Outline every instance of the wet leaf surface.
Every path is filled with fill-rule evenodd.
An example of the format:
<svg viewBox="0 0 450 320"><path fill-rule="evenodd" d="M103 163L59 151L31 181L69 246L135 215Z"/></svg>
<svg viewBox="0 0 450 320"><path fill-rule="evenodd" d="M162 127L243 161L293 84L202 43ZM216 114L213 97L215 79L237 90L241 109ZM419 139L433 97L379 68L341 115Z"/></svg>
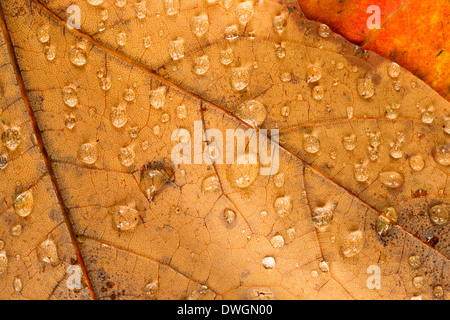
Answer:
<svg viewBox="0 0 450 320"><path fill-rule="evenodd" d="M364 51L316 23L306 19L295 1L236 2L152 1L81 1L19 1L2 3L1 73L2 77L2 194L0 236L0 294L1 298L50 299L406 299L445 299L449 289L448 134L449 103L414 75L371 52ZM280 129L279 172L274 176L258 174L265 165L213 164L174 164L170 154L179 141L194 134L195 121L201 121L203 129ZM81 7L81 29L68 29L66 8L74 3ZM370 278L374 270L380 270L380 287L374 288Z"/></svg>

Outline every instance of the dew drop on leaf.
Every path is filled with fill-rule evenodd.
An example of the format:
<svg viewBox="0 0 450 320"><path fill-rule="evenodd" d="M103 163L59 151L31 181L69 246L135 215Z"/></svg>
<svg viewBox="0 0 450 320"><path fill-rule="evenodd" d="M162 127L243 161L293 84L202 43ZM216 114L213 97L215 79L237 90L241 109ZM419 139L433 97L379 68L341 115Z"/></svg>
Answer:
<svg viewBox="0 0 450 320"><path fill-rule="evenodd" d="M203 36L208 30L209 28L209 21L208 16L206 13L202 13L197 16L194 16L191 21L191 29L194 34L199 37Z"/></svg>
<svg viewBox="0 0 450 320"><path fill-rule="evenodd" d="M127 122L126 106L123 102L116 107L112 107L110 116L111 122L114 127L119 128L123 127Z"/></svg>
<svg viewBox="0 0 450 320"><path fill-rule="evenodd" d="M274 235L270 240L270 242L274 248L280 248L284 246L284 238L280 235Z"/></svg>
<svg viewBox="0 0 450 320"><path fill-rule="evenodd" d="M381 236L384 236L391 230L392 226L392 221L397 221L398 217L398 215L394 207L390 207L383 210L381 215L378 216L376 221L376 225L375 226L377 234Z"/></svg>
<svg viewBox="0 0 450 320"><path fill-rule="evenodd" d="M311 66L308 68L307 77L307 82L309 83L313 83L319 81L322 77L322 70L320 67L316 66Z"/></svg>
<svg viewBox="0 0 450 320"><path fill-rule="evenodd" d="M429 215L430 219L434 224L439 225L443 225L449 222L449 215L450 215L448 206L444 204L438 204L440 205L435 205L430 208L429 211Z"/></svg>
<svg viewBox="0 0 450 320"><path fill-rule="evenodd" d="M246 25L251 19L254 13L254 9L253 2L251 1L244 1L246 2L242 2L237 5L235 11L235 15L237 19L242 25Z"/></svg>
<svg viewBox="0 0 450 320"><path fill-rule="evenodd" d="M318 85L313 87L311 93L312 91L312 96L314 100L319 101L323 99L324 98L325 92L324 87L320 85Z"/></svg>
<svg viewBox="0 0 450 320"><path fill-rule="evenodd" d="M37 37L40 43L47 43L50 39L49 29L49 25L41 25L37 30Z"/></svg>
<svg viewBox="0 0 450 320"><path fill-rule="evenodd" d="M3 250L1 251L0 252L0 275L4 273L6 270L8 266L8 260L6 252Z"/></svg>
<svg viewBox="0 0 450 320"><path fill-rule="evenodd" d="M126 148L121 148L118 156L120 163L126 167L129 167L134 163L135 159L135 153L132 147L124 147Z"/></svg>
<svg viewBox="0 0 450 320"><path fill-rule="evenodd" d="M55 59L56 55L56 49L55 45L49 45L44 47L44 54L47 60L49 61L53 61Z"/></svg>
<svg viewBox="0 0 450 320"><path fill-rule="evenodd" d="M266 257L262 259L262 264L264 268L269 269L273 269L275 266L275 259L272 257Z"/></svg>
<svg viewBox="0 0 450 320"><path fill-rule="evenodd" d="M146 4L147 0L140 0L136 2L134 8L136 16L139 19L143 19L146 17L147 11Z"/></svg>
<svg viewBox="0 0 450 320"><path fill-rule="evenodd" d="M27 190L19 195L15 198L13 204L15 213L20 216L24 217L28 216L31 212L34 206L34 199L33 194L31 190Z"/></svg>
<svg viewBox="0 0 450 320"><path fill-rule="evenodd" d="M354 177L356 181L360 182L364 182L368 180L369 176L369 171L366 165L355 165L354 172Z"/></svg>
<svg viewBox="0 0 450 320"><path fill-rule="evenodd" d="M94 6L97 6L103 4L103 0L87 0L88 3Z"/></svg>
<svg viewBox="0 0 450 320"><path fill-rule="evenodd" d="M220 63L226 66L232 63L234 59L234 57L233 50L230 48L226 48L228 49L221 50L220 55Z"/></svg>
<svg viewBox="0 0 450 320"><path fill-rule="evenodd" d="M116 43L120 46L124 46L126 44L127 40L127 36L126 32L119 32L116 36Z"/></svg>
<svg viewBox="0 0 450 320"><path fill-rule="evenodd" d="M219 179L217 175L213 174L204 178L202 182L202 192L209 192L220 191L221 189L221 187Z"/></svg>
<svg viewBox="0 0 450 320"><path fill-rule="evenodd" d="M80 161L81 161L86 164L92 164L96 162L98 158L98 156L97 143L93 142L89 142L91 143L85 143L81 145L78 154Z"/></svg>
<svg viewBox="0 0 450 320"><path fill-rule="evenodd" d="M404 182L404 175L396 171L384 171L379 174L379 181L385 186L393 189L398 188L402 186Z"/></svg>
<svg viewBox="0 0 450 320"><path fill-rule="evenodd" d="M228 208L226 208L223 213L224 218L227 223L230 224L234 221L236 217L236 213L232 210Z"/></svg>
<svg viewBox="0 0 450 320"><path fill-rule="evenodd" d="M170 182L173 175L173 170L169 167L161 163L157 162L152 162L144 166L141 171L140 178L140 188L149 201L153 201L153 199L166 183Z"/></svg>
<svg viewBox="0 0 450 320"><path fill-rule="evenodd" d="M303 149L307 152L312 154L317 153L320 149L320 142L319 138L313 135L309 135L304 138L302 143Z"/></svg>
<svg viewBox="0 0 450 320"><path fill-rule="evenodd" d="M409 264L411 268L415 269L419 268L422 264L422 262L420 256L416 255L412 255L408 257L408 264Z"/></svg>
<svg viewBox="0 0 450 320"><path fill-rule="evenodd" d="M125 231L134 229L138 223L138 211L127 205L120 205L112 207L108 210L112 217L113 225L116 228L120 231Z"/></svg>
<svg viewBox="0 0 450 320"><path fill-rule="evenodd" d="M165 11L167 15L171 16L176 14L179 12L180 8L180 4L179 0L163 0L164 8Z"/></svg>
<svg viewBox="0 0 450 320"><path fill-rule="evenodd" d="M360 96L366 99L370 98L374 95L375 91L375 86L371 79L369 78L362 78L357 80L357 91Z"/></svg>
<svg viewBox="0 0 450 320"><path fill-rule="evenodd" d="M265 120L267 115L267 111L264 105L260 102L256 100L247 100L239 106L236 112L236 116L248 124L256 128L261 126Z"/></svg>
<svg viewBox="0 0 450 320"><path fill-rule="evenodd" d="M343 240L341 250L343 255L348 258L356 255L362 251L364 244L364 235L363 231L359 230L358 230L348 234Z"/></svg>
<svg viewBox="0 0 450 320"><path fill-rule="evenodd" d="M318 28L318 35L324 38L330 37L331 31L328 25L324 24L320 24Z"/></svg>
<svg viewBox="0 0 450 320"><path fill-rule="evenodd" d="M171 58L175 61L180 59L184 57L185 51L184 39L182 38L177 38L176 40L170 41L169 46L169 54Z"/></svg>
<svg viewBox="0 0 450 320"><path fill-rule="evenodd" d="M198 75L202 75L206 73L209 69L210 67L210 63L209 58L207 55L203 55L203 56L198 57L195 59L193 68L195 73Z"/></svg>
<svg viewBox="0 0 450 320"><path fill-rule="evenodd" d="M450 148L448 144L443 144L445 145L439 145L435 146L432 150L432 154L435 161L439 164L443 166L449 166L450 164Z"/></svg>
<svg viewBox="0 0 450 320"><path fill-rule="evenodd" d="M397 78L399 76L401 67L396 63L395 62L391 62L388 67L387 72L389 76L389 77L393 78Z"/></svg>
<svg viewBox="0 0 450 320"><path fill-rule="evenodd" d="M19 277L15 277L13 281L13 288L15 292L21 292L23 288L23 285L21 279Z"/></svg>
<svg viewBox="0 0 450 320"><path fill-rule="evenodd" d="M441 285L437 285L433 287L433 293L434 297L439 298L437 299L442 298L443 298L444 294L444 290L442 286Z"/></svg>
<svg viewBox="0 0 450 320"><path fill-rule="evenodd" d="M278 15L274 17L273 24L274 31L278 33L280 35L283 33L286 28L287 22L287 13L284 11Z"/></svg>
<svg viewBox="0 0 450 320"><path fill-rule="evenodd" d="M233 40L239 37L239 30L237 26L238 25L233 25L226 27L224 30L224 35L225 39L229 40Z"/></svg>
<svg viewBox="0 0 450 320"><path fill-rule="evenodd" d="M227 176L231 184L235 187L242 188L246 188L252 184L256 179L259 175L259 162L256 155L252 153L242 155L238 156L237 161L229 166L227 173Z"/></svg>
<svg viewBox="0 0 450 320"><path fill-rule="evenodd" d="M160 87L151 91L150 96L150 104L156 109L158 109L164 106L166 97L166 94L167 88L163 86Z"/></svg>
<svg viewBox="0 0 450 320"><path fill-rule="evenodd" d="M2 134L1 139L3 144L8 150L13 151L17 148L21 141L22 140L19 128L17 127L11 127L13 128L6 127L6 129Z"/></svg>
<svg viewBox="0 0 450 320"><path fill-rule="evenodd" d="M77 91L75 85L73 85L72 84L64 87L62 91L62 96L64 103L68 106L73 108L74 107L78 104L78 96Z"/></svg>
<svg viewBox="0 0 450 320"><path fill-rule="evenodd" d="M325 229L328 225L329 226L333 219L334 215L334 211L337 204L335 203L329 203L321 207L317 207L313 209L311 214L312 216L312 220L315 226L321 230Z"/></svg>
<svg viewBox="0 0 450 320"><path fill-rule="evenodd" d="M417 154L418 155L414 155L409 158L409 164L412 170L417 171L421 171L424 167L425 164L422 156Z"/></svg>
<svg viewBox="0 0 450 320"><path fill-rule="evenodd" d="M342 141L343 145L346 150L350 151L354 150L356 146L356 142L357 140L356 135L352 134L352 135L344 137Z"/></svg>
<svg viewBox="0 0 450 320"><path fill-rule="evenodd" d="M232 71L230 78L231 85L234 90L239 91L243 90L249 85L250 79L250 74L247 68L241 67L239 68L234 68Z"/></svg>
<svg viewBox="0 0 450 320"><path fill-rule="evenodd" d="M66 116L65 123L64 123L66 128L69 129L69 130L74 128L76 124L76 119L74 115L72 114L68 115L70 116Z"/></svg>
<svg viewBox="0 0 450 320"><path fill-rule="evenodd" d="M85 51L81 48L76 47L72 47L69 51L68 53L68 57L71 63L76 66L79 67L83 66L86 64L87 60L87 56Z"/></svg>
<svg viewBox="0 0 450 320"><path fill-rule="evenodd" d="M283 217L288 214L292 211L292 201L290 196L282 196L284 197L279 197L275 199L274 204L274 209L276 213L277 214L281 217Z"/></svg>
<svg viewBox="0 0 450 320"><path fill-rule="evenodd" d="M46 239L38 246L37 251L39 258L41 261L52 265L56 265L58 264L60 260L58 255L56 243L51 239Z"/></svg>

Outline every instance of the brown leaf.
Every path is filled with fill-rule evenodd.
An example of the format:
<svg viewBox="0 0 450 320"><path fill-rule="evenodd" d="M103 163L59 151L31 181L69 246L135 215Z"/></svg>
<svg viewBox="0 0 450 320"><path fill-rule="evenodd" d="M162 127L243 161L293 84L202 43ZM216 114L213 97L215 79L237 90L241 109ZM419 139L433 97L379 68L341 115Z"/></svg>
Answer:
<svg viewBox="0 0 450 320"><path fill-rule="evenodd" d="M372 53L359 48L304 17L295 1L266 2L128 1L72 1L21 0L2 3L2 114L3 168L0 172L3 189L0 262L0 298L192 299L443 299L449 288L448 205L448 131L449 103L413 75ZM178 139L194 138L194 121L200 121L204 130L217 129L225 135L226 129L280 129L279 171L275 176L259 174L265 164L176 164L170 159ZM77 4L81 13L81 30L67 28L67 6ZM19 224L23 227L20 236L12 228ZM15 205L14 199L28 189L33 194L23 194Z"/></svg>

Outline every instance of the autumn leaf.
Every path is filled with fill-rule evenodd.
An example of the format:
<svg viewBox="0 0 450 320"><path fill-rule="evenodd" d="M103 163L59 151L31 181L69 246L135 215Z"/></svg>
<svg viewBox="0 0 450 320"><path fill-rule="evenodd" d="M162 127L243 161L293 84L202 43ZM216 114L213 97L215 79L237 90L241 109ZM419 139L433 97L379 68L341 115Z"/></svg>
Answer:
<svg viewBox="0 0 450 320"><path fill-rule="evenodd" d="M307 17L324 23L354 43L359 45L366 50L371 50L398 63L423 80L448 100L450 99L450 74L448 68L450 61L449 42L446 36L450 29L450 4L447 0L433 1L400 0L374 1L346 0L342 1L322 0L298 0L301 7ZM373 24L375 12L379 12L379 28L367 26Z"/></svg>
<svg viewBox="0 0 450 320"><path fill-rule="evenodd" d="M307 20L295 1L134 1L114 0L62 1L18 0L1 4L1 96L2 141L0 178L3 198L0 214L0 298L11 299L445 299L449 288L449 185L449 103L418 78L391 61L357 47L319 23ZM275 149L280 151L276 175L262 174L269 164L261 161L262 149L252 154L249 143L242 163L220 164L221 148L213 149L218 135L232 129L256 129L258 138L268 129L272 164L277 161ZM206 139L215 132L214 141L199 141L205 155L200 162L176 163L172 150L182 142L199 143L194 134L199 123ZM279 149L271 146L279 138ZM260 161L249 165L249 158Z"/></svg>

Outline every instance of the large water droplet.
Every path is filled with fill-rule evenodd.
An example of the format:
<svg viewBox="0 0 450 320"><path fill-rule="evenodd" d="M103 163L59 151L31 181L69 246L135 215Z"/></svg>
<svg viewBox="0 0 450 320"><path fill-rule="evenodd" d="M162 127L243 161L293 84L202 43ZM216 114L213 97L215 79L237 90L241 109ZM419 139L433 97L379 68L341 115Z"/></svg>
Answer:
<svg viewBox="0 0 450 320"><path fill-rule="evenodd" d="M172 181L173 173L173 169L161 163L157 162L153 162L144 166L141 171L140 189L146 196L149 201L152 201L156 195L162 188L165 184Z"/></svg>
<svg viewBox="0 0 450 320"><path fill-rule="evenodd" d="M136 16L139 19L144 19L146 16L147 12L146 3L148 1L144 0L139 0L141 1L136 2L134 8Z"/></svg>
<svg viewBox="0 0 450 320"><path fill-rule="evenodd" d="M230 40L231 40L235 39L239 37L239 30L237 26L238 25L232 25L230 26L225 28L224 33L224 35L225 39Z"/></svg>
<svg viewBox="0 0 450 320"><path fill-rule="evenodd" d="M251 185L256 179L259 175L259 162L256 154L248 153L250 154L241 155L238 157L236 162L230 165L227 172L227 176L231 184L236 187L241 188L245 188Z"/></svg>
<svg viewBox="0 0 450 320"><path fill-rule="evenodd" d="M150 96L150 104L156 109L158 109L164 106L166 95L167 88L163 86L161 86L156 89L151 91Z"/></svg>
<svg viewBox="0 0 450 320"><path fill-rule="evenodd" d="M174 61L178 60L184 57L185 49L184 43L184 39L182 38L177 38L176 40L170 41L169 46L169 54Z"/></svg>
<svg viewBox="0 0 450 320"><path fill-rule="evenodd" d="M276 235L271 238L270 242L274 248L280 248L284 246L284 238L280 235Z"/></svg>
<svg viewBox="0 0 450 320"><path fill-rule="evenodd" d="M312 212L312 219L315 226L320 229L325 229L331 222L334 216L334 211L336 207L336 203L329 203L324 206L315 208Z"/></svg>
<svg viewBox="0 0 450 320"><path fill-rule="evenodd" d="M449 222L449 215L450 215L448 206L444 204L438 204L440 205L435 205L430 208L429 213L430 220L435 224L438 225L443 225Z"/></svg>
<svg viewBox="0 0 450 320"><path fill-rule="evenodd" d="M71 63L76 66L80 67L85 65L87 61L87 57L86 52L81 48L77 47L73 47L69 50L68 55L68 57Z"/></svg>
<svg viewBox="0 0 450 320"><path fill-rule="evenodd" d="M319 85L313 87L311 93L312 91L312 96L314 100L319 101L323 99L325 95L325 91L323 86Z"/></svg>
<svg viewBox="0 0 450 320"><path fill-rule="evenodd" d="M398 217L398 215L394 207L390 207L383 210L382 215L378 216L376 222L375 228L377 233L381 236L384 236L391 230L392 226L392 221L397 221Z"/></svg>
<svg viewBox="0 0 450 320"><path fill-rule="evenodd" d="M393 62L391 63L390 63L387 69L387 74L388 72L389 77L393 78L397 78L399 76L401 68L400 67L397 63Z"/></svg>
<svg viewBox="0 0 450 320"><path fill-rule="evenodd" d="M417 171L421 171L424 167L425 164L424 161L423 157L420 155L414 155L409 158L409 163L412 170Z"/></svg>
<svg viewBox="0 0 450 320"><path fill-rule="evenodd" d="M303 140L302 146L305 151L312 154L317 153L320 149L320 141L318 137L311 135L307 135Z"/></svg>
<svg viewBox="0 0 450 320"><path fill-rule="evenodd" d="M330 28L325 24L320 24L318 28L318 35L324 38L326 38L330 36L331 32Z"/></svg>
<svg viewBox="0 0 450 320"><path fill-rule="evenodd" d="M33 194L31 190L27 190L19 195L15 198L13 203L14 209L16 214L22 217L24 217L28 216L31 212L34 206L34 199Z"/></svg>
<svg viewBox="0 0 450 320"><path fill-rule="evenodd" d="M78 96L77 91L75 85L71 85L65 86L62 91L62 97L65 104L70 107L75 107L78 103Z"/></svg>
<svg viewBox="0 0 450 320"><path fill-rule="evenodd" d="M134 163L135 159L135 153L132 147L124 147L126 148L121 148L118 156L120 163L126 167L129 167Z"/></svg>
<svg viewBox="0 0 450 320"><path fill-rule="evenodd" d="M79 150L78 154L81 161L86 164L92 164L96 162L98 158L98 156L97 143L93 142L89 143L82 144Z"/></svg>
<svg viewBox="0 0 450 320"><path fill-rule="evenodd" d="M123 127L126 123L127 122L126 105L125 103L121 103L116 107L112 107L110 116L111 122L114 127L119 128Z"/></svg>
<svg viewBox="0 0 450 320"><path fill-rule="evenodd" d="M242 25L246 25L251 19L254 13L254 9L253 2L251 1L244 1L246 2L242 2L237 5L235 11L235 15L237 19Z"/></svg>
<svg viewBox="0 0 450 320"><path fill-rule="evenodd" d="M282 196L284 197L279 197L275 200L274 205L274 209L277 214L281 217L283 217L287 214L289 214L292 210L292 201L290 196Z"/></svg>
<svg viewBox="0 0 450 320"><path fill-rule="evenodd" d="M135 228L139 221L138 216L138 211L129 206L125 205L118 205L120 206L115 206L109 209L109 213L110 213L112 217L113 225L116 228L120 231L124 231L131 230Z"/></svg>
<svg viewBox="0 0 450 320"><path fill-rule="evenodd" d="M41 261L42 261L49 264L56 265L58 264L60 260L58 255L56 243L51 239L46 239L38 246L37 251L39 257Z"/></svg>
<svg viewBox="0 0 450 320"><path fill-rule="evenodd" d="M20 131L18 127L6 127L6 129L2 134L1 139L4 146L11 151L13 151L17 148L21 141L21 136Z"/></svg>
<svg viewBox="0 0 450 320"><path fill-rule="evenodd" d="M256 128L261 126L265 120L267 115L267 110L263 104L256 100L248 100L241 104L236 112L236 116L245 122L252 126Z"/></svg>
<svg viewBox="0 0 450 320"><path fill-rule="evenodd" d="M308 68L307 77L307 82L309 83L313 83L319 81L322 77L322 70L320 67L316 66L311 66Z"/></svg>
<svg viewBox="0 0 450 320"><path fill-rule="evenodd" d="M263 268L269 269L273 269L275 266L275 259L272 257L266 257L262 259L262 265L265 267Z"/></svg>
<svg viewBox="0 0 450 320"><path fill-rule="evenodd" d="M230 48L226 48L228 49L221 50L220 55L220 60L221 64L226 65L228 65L232 63L234 59L234 57L233 50Z"/></svg>
<svg viewBox="0 0 450 320"><path fill-rule="evenodd" d="M202 182L202 191L205 192L209 192L220 191L221 189L221 185L218 176L215 174L214 174L204 178Z"/></svg>
<svg viewBox="0 0 450 320"><path fill-rule="evenodd" d="M232 71L230 79L231 84L232 88L236 90L236 91L240 91L244 89L249 85L250 79L250 74L247 68L242 67L240 68L234 68Z"/></svg>
<svg viewBox="0 0 450 320"><path fill-rule="evenodd" d="M432 154L435 161L439 164L443 166L449 166L450 164L450 148L448 144L443 144L445 145L441 145L435 146L432 150Z"/></svg>
<svg viewBox="0 0 450 320"><path fill-rule="evenodd" d="M389 188L398 188L402 186L404 182L404 175L396 171L384 171L386 172L381 172L379 175L379 181L385 186Z"/></svg>
<svg viewBox="0 0 450 320"><path fill-rule="evenodd" d="M287 13L284 11L278 15L274 17L273 23L273 27L275 31L276 32L280 35L283 33L286 28L287 22Z"/></svg>
<svg viewBox="0 0 450 320"><path fill-rule="evenodd" d="M37 30L37 37L40 43L47 43L50 39L49 29L49 25L41 25Z"/></svg>
<svg viewBox="0 0 450 320"><path fill-rule="evenodd" d="M364 234L361 230L357 230L348 234L343 240L342 247L341 246L342 254L346 257L351 257L356 255L362 251L364 244Z"/></svg>
<svg viewBox="0 0 450 320"><path fill-rule="evenodd" d="M358 79L357 84L357 88L358 94L362 97L366 99L370 98L374 95L375 91L375 86L371 79L369 78L361 78L363 79Z"/></svg>
<svg viewBox="0 0 450 320"><path fill-rule="evenodd" d="M169 17L170 15L174 15L178 13L180 9L180 4L179 0L164 0L164 9L167 15L168 13Z"/></svg>
<svg viewBox="0 0 450 320"><path fill-rule="evenodd" d="M208 30L209 28L209 23L208 16L206 13L202 13L197 16L194 16L191 21L191 29L193 33L199 37L203 36Z"/></svg>
<svg viewBox="0 0 450 320"><path fill-rule="evenodd" d="M416 255L412 255L408 257L408 264L414 269L415 269L419 268L422 264L422 262L420 256Z"/></svg>
<svg viewBox="0 0 450 320"><path fill-rule="evenodd" d="M202 55L204 56L197 57L194 62L194 68L193 66L194 72L198 75L202 75L206 73L209 69L210 68L210 64L209 57L206 55Z"/></svg>

